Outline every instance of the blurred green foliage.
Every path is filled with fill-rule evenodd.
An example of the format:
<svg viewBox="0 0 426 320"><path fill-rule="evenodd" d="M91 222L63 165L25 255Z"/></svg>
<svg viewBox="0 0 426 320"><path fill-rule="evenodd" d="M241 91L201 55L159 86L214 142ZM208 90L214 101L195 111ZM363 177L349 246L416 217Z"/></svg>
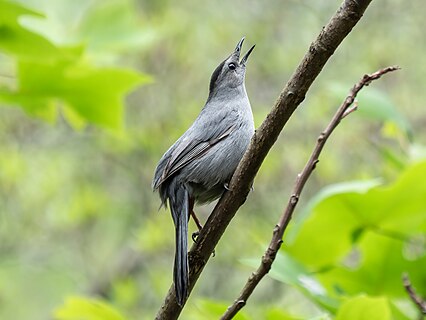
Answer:
<svg viewBox="0 0 426 320"><path fill-rule="evenodd" d="M88 319L86 320L123 320L125 319L120 313L110 306L100 301L97 301L93 299L88 299L77 297L72 298L68 298L64 306L55 311L55 318L59 320Z"/></svg>
<svg viewBox="0 0 426 320"><path fill-rule="evenodd" d="M109 67L99 67L88 61L84 54L84 46L76 42L73 47L65 47L57 46L45 38L20 25L19 20L23 15L38 16L36 12L9 1L0 1L0 20L2 24L0 34L2 38L0 49L15 59L15 65L16 69L14 83L0 86L0 101L12 105L17 105L24 108L28 113L36 115L50 121L55 121L57 117L57 105L64 109L63 115L71 124L78 128L86 121L114 128L121 128L123 120L121 99L124 93L137 84L147 83L150 77L139 75L135 71ZM101 26L108 21L100 20L96 26Z"/></svg>
<svg viewBox="0 0 426 320"><path fill-rule="evenodd" d="M256 124L260 124L316 34L337 8L341 1L226 1L204 2L194 1L96 0L90 1L0 0L0 228L0 319L152 319L171 283L174 245L173 226L169 212L158 212L159 200L150 187L153 171L160 156L192 122L205 102L210 74L244 34L248 45L257 44L248 66L246 86L252 105ZM268 156L255 181L255 189L229 227L196 286L182 314L182 319L217 319L236 296L252 270L257 265L297 175L309 155L317 137L354 83L364 74L395 63L403 68L364 89L358 98L359 110L343 121L330 140L303 195L274 267L236 319L416 319L417 311L402 288L401 272L408 272L417 291L426 297L426 214L425 197L426 153L424 76L426 72L424 1L374 0L364 17L327 65ZM213 206L197 208L204 220Z"/></svg>
<svg viewBox="0 0 426 320"><path fill-rule="evenodd" d="M358 184L353 184L353 189L348 188L348 184L328 187L331 192L323 191L323 197L312 198L316 205L310 205L309 217L299 221L290 237L286 238L284 252L281 252L271 274L273 278L297 287L318 304L333 313L338 309L337 319L381 319L361 310L374 307L376 299L382 299L376 311L386 319L393 319L392 314L391 303L406 299L407 294L401 284L401 274L408 272L414 283L422 284L426 282L426 225L424 201L426 197L426 185L417 182L426 178L426 162L421 162L406 169L394 183L384 186L371 184L366 188L360 188ZM426 288L419 286L419 294L426 295ZM357 297L361 292L370 296ZM338 301L344 301L340 310ZM350 317L347 308L355 315ZM355 312L358 307L362 317ZM398 317L405 320L410 317Z"/></svg>

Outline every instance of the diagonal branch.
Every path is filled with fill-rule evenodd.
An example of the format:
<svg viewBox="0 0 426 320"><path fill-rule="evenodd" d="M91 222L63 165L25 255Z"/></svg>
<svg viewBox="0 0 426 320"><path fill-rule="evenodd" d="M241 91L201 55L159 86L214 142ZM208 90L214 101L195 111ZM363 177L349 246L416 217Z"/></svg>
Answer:
<svg viewBox="0 0 426 320"><path fill-rule="evenodd" d="M197 240L197 244L191 248L189 257L190 261L189 279L191 291L223 233L241 205L245 202L254 178L266 156L292 114L304 99L309 88L329 59L343 40L351 31L361 18L364 12L372 0L344 0L341 6L323 29L315 40L310 46L308 51L280 94L273 108L254 135L248 149L236 170L229 186L232 191L224 194L209 217ZM172 285L160 309L157 314L156 319L177 319L183 307L177 304Z"/></svg>
<svg viewBox="0 0 426 320"><path fill-rule="evenodd" d="M422 315L426 315L426 301L417 294L414 289L409 278L408 274L404 273L403 276L403 283L404 287L408 294L410 298L416 305L418 309L421 313Z"/></svg>
<svg viewBox="0 0 426 320"><path fill-rule="evenodd" d="M269 272L274 261L277 253L281 246L284 233L290 221L303 189L308 179L314 170L319 160L319 156L327 140L342 119L351 113L356 110L357 105L354 101L356 96L361 89L369 84L374 80L379 79L383 74L400 69L397 67L387 67L369 75L365 75L358 83L354 85L349 94L343 102L324 131L320 135L317 140L317 143L310 157L303 170L298 176L294 187L285 209L274 229L271 241L266 251L261 260L261 263L257 270L251 274L238 298L235 301L227 310L220 320L226 320L231 319L237 314L239 310L245 306L247 300L265 275Z"/></svg>

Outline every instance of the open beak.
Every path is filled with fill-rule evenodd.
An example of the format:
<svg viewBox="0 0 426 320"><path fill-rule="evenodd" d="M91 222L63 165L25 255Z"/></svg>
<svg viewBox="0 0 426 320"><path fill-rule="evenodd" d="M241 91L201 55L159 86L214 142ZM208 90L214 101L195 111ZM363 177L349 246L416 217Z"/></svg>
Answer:
<svg viewBox="0 0 426 320"><path fill-rule="evenodd" d="M240 41L238 41L237 45L235 48L234 55L238 58L236 59L240 59L241 49L243 46L243 44L245 37L242 37ZM250 48L241 60L240 64L245 66L248 58L250 54L253 50L256 45L254 45L254 46Z"/></svg>
<svg viewBox="0 0 426 320"><path fill-rule="evenodd" d="M249 56L255 47L255 45L253 45L247 52L243 57L240 63L240 64L245 66L246 64L246 62Z"/></svg>
<svg viewBox="0 0 426 320"><path fill-rule="evenodd" d="M245 39L245 37L243 37L238 43L235 49L234 54L237 58L238 60L240 57L241 51L243 43ZM254 44L243 57L240 63L240 64L245 66L246 63L249 56L253 50L255 46Z"/></svg>
<svg viewBox="0 0 426 320"><path fill-rule="evenodd" d="M242 46L245 39L245 37L243 37L238 43L235 49L234 54L235 55L236 55L238 59L239 59L241 52Z"/></svg>

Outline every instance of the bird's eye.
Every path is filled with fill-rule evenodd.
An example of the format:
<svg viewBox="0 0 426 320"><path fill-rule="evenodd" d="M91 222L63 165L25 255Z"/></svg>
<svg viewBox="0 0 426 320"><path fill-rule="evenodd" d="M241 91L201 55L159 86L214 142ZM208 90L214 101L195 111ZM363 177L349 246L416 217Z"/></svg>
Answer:
<svg viewBox="0 0 426 320"><path fill-rule="evenodd" d="M235 63L229 63L228 66L230 70L235 70L236 68L236 67Z"/></svg>

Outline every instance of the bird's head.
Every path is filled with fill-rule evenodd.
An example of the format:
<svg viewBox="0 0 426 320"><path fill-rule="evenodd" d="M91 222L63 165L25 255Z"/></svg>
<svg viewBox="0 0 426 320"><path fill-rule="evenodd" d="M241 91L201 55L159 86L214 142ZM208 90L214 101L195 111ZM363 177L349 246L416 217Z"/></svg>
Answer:
<svg viewBox="0 0 426 320"><path fill-rule="evenodd" d="M246 69L246 64L249 56L254 49L255 45L252 46L243 57L240 61L241 49L245 38L243 37L238 43L235 49L231 55L222 62L215 70L212 75L210 83L210 94L218 90L224 90L228 89L235 88L244 84L245 73Z"/></svg>

